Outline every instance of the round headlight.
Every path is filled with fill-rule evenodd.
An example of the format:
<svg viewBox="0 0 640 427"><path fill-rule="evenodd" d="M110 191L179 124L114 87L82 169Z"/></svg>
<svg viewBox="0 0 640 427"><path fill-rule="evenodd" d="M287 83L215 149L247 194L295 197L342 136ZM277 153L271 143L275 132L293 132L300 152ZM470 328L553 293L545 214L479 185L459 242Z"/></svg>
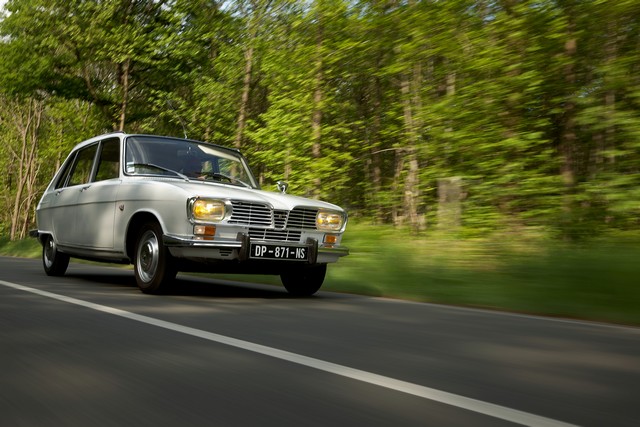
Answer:
<svg viewBox="0 0 640 427"><path fill-rule="evenodd" d="M204 221L220 222L224 219L226 211L226 207L224 202L219 200L195 199L192 204L192 214L194 219Z"/></svg>
<svg viewBox="0 0 640 427"><path fill-rule="evenodd" d="M344 223L344 216L342 213L333 211L325 211L321 210L317 212L316 221L316 225L318 230L323 231L340 231Z"/></svg>

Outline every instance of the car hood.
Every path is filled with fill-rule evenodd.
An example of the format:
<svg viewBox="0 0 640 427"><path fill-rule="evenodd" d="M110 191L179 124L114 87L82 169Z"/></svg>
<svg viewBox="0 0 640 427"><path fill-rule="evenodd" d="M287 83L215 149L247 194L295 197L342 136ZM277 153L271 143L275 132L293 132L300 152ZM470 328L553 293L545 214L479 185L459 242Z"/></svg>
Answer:
<svg viewBox="0 0 640 427"><path fill-rule="evenodd" d="M312 199L274 192L247 188L217 183L205 182L164 182L178 188L187 193L187 197L211 198L240 201L264 203L277 210L290 210L297 206L321 208L343 211L339 206L329 203Z"/></svg>

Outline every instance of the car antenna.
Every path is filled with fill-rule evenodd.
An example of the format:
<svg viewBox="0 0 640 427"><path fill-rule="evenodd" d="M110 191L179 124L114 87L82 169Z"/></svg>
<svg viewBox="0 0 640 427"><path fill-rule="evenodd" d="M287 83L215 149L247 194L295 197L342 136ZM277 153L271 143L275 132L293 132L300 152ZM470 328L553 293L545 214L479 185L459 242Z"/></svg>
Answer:
<svg viewBox="0 0 640 427"><path fill-rule="evenodd" d="M183 131L184 137L184 139L188 139L185 124L182 118L175 107L174 106L170 99L167 99L167 105L173 110L181 125Z"/></svg>

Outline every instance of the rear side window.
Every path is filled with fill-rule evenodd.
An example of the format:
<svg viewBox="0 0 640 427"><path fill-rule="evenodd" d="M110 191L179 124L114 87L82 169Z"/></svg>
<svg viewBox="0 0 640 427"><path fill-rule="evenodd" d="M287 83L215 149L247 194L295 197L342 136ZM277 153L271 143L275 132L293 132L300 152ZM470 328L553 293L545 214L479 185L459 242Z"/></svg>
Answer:
<svg viewBox="0 0 640 427"><path fill-rule="evenodd" d="M87 183L91 181L92 168L98 146L98 144L94 144L79 151L76 158L71 174L69 178L68 186L78 185Z"/></svg>
<svg viewBox="0 0 640 427"><path fill-rule="evenodd" d="M73 165L75 161L75 154L74 156L69 158L67 162L65 163L63 172L61 174L55 186L56 190L57 189L65 187Z"/></svg>

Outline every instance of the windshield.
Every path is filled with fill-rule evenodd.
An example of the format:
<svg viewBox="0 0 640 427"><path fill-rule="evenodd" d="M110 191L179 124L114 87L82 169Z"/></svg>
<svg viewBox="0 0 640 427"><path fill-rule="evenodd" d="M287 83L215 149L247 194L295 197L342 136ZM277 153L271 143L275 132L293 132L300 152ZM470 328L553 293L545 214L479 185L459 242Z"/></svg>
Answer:
<svg viewBox="0 0 640 427"><path fill-rule="evenodd" d="M125 172L129 175L151 175L172 176L184 179L218 182L252 188L257 188L256 182L243 157L235 151L202 142L151 136L131 136L126 139L126 168Z"/></svg>

